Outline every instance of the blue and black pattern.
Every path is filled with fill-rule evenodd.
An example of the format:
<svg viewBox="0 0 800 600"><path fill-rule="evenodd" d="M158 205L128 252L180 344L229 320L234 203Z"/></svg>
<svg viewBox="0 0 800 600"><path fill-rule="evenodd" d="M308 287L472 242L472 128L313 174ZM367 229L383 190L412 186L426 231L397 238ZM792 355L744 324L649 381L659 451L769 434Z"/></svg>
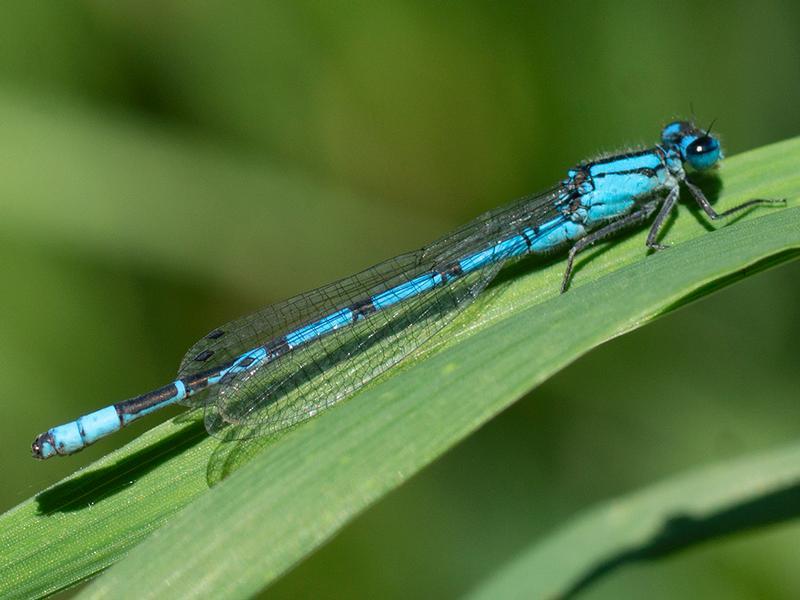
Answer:
<svg viewBox="0 0 800 600"><path fill-rule="evenodd" d="M722 158L719 140L688 122L677 121L664 127L660 144L648 149L611 156L575 166L558 186L487 213L423 249L393 258L355 275L263 309L213 330L189 349L180 366L177 379L162 388L94 412L39 435L33 443L33 455L39 459L70 454L160 408L173 404L205 409L205 425L212 435L225 430L225 438L240 438L275 433L311 417L360 388L428 341L485 289L505 263L527 254L543 254L569 248L561 292L567 290L576 253L624 229L640 225L656 214L647 239L649 249L662 249L657 239L663 223L676 204L682 182L709 218L716 219L768 200L752 200L718 215L700 190L686 180L685 163L696 169L709 169Z"/></svg>

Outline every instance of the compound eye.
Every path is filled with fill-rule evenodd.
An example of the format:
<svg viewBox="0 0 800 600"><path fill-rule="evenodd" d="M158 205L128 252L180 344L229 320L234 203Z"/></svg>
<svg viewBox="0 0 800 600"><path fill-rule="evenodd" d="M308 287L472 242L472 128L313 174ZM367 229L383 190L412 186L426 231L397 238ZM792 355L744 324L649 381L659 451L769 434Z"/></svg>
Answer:
<svg viewBox="0 0 800 600"><path fill-rule="evenodd" d="M692 167L699 170L707 169L717 163L720 158L720 144L716 139L708 135L703 135L690 142L685 151L687 160Z"/></svg>

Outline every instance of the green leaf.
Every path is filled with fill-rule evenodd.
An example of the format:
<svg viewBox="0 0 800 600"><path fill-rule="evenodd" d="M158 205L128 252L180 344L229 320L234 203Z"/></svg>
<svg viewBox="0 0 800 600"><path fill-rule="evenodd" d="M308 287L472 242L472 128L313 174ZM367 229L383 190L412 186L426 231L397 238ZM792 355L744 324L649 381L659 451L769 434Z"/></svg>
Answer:
<svg viewBox="0 0 800 600"><path fill-rule="evenodd" d="M579 261L571 291L562 297L556 293L564 263L518 263L428 349L410 359L368 389L279 438L221 446L190 419L165 424L0 517L0 593L41 594L60 589L98 572L130 551L129 555L84 592L89 597L123 596L200 595L250 596L300 561L355 516L548 377L600 343L642 325L691 299L759 270L797 256L800 243L799 173L800 138L729 159L720 174L725 187L716 206L722 209L752 197L788 197L791 207L754 210L734 223L709 225L697 211L681 210L666 235L675 248L645 258L643 231L590 253ZM233 473L210 490L207 483ZM135 549L130 549L152 532L156 532Z"/></svg>
<svg viewBox="0 0 800 600"><path fill-rule="evenodd" d="M711 538L796 517L800 492L800 443L775 451L728 461L667 479L643 490L613 500L580 514L548 537L526 549L471 594L474 599L526 597L543 598L570 597L613 569L638 560L650 560Z"/></svg>

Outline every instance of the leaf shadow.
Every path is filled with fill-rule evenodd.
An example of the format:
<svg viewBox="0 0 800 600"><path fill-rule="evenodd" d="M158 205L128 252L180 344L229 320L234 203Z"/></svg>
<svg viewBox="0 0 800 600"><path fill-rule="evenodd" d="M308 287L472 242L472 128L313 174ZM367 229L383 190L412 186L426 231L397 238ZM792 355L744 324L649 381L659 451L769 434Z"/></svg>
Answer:
<svg viewBox="0 0 800 600"><path fill-rule="evenodd" d="M113 464L100 468L92 468L52 487L35 496L38 515L48 515L82 510L110 497L131 486L141 477L206 439L207 435L201 419L193 421L173 434L122 458Z"/></svg>
<svg viewBox="0 0 800 600"><path fill-rule="evenodd" d="M796 483L768 493L760 497L744 501L705 517L700 518L686 514L678 514L666 520L662 528L646 543L620 552L601 561L587 571L564 593L563 597L574 597L622 567L634 563L659 559L710 540L775 524L789 521L800 517L800 483Z"/></svg>
<svg viewBox="0 0 800 600"><path fill-rule="evenodd" d="M206 480L210 488L219 483L251 460L268 446L270 446L297 428L299 424L295 425L268 435L240 438L234 433L223 430L223 434L215 436L219 441L208 460L206 471Z"/></svg>

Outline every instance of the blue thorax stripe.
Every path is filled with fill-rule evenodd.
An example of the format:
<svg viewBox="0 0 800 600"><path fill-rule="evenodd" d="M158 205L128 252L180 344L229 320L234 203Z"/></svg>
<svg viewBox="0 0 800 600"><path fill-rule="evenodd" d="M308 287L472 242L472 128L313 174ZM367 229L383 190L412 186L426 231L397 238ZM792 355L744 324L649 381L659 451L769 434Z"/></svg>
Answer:
<svg viewBox="0 0 800 600"><path fill-rule="evenodd" d="M589 172L592 177L600 177L611 174L643 170L644 169L655 170L661 168L663 164L661 156L653 150L625 155L611 159L602 160L589 164Z"/></svg>

